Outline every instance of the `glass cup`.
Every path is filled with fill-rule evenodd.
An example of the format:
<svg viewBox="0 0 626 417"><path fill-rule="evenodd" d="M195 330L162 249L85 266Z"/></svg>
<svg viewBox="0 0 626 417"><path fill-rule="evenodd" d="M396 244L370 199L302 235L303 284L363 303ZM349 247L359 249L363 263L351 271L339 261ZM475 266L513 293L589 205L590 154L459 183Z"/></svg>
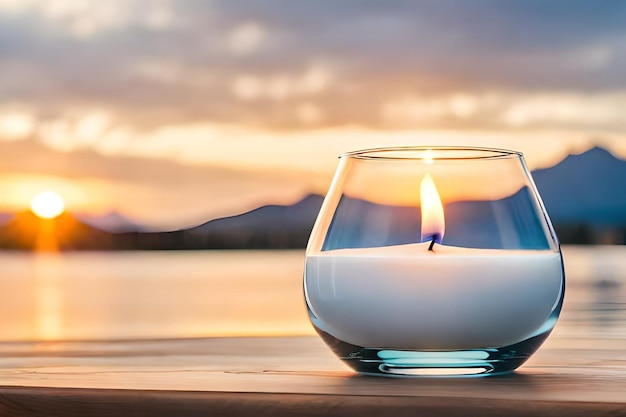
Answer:
<svg viewBox="0 0 626 417"><path fill-rule="evenodd" d="M337 356L358 372L377 375L493 375L511 372L522 364L538 349L556 324L563 302L565 282L561 252L554 230L521 153L498 149L449 147L400 147L356 151L342 155L334 178L313 228L307 248L304 281L305 299L311 321L318 333Z"/></svg>

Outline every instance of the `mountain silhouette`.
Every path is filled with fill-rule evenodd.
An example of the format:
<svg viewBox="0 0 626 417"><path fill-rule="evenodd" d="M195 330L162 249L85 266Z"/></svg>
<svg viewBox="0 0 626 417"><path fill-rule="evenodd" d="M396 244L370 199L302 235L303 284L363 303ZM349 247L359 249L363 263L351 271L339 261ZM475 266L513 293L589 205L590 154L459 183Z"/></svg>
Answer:
<svg viewBox="0 0 626 417"><path fill-rule="evenodd" d="M89 249L110 249L113 245L112 235L106 232L81 223L69 213L65 212L53 219L43 219L38 217L30 211L24 211L17 214L11 219L0 227L0 249L25 249L29 250L38 249L54 250Z"/></svg>
<svg viewBox="0 0 626 417"><path fill-rule="evenodd" d="M243 214L214 220L184 231L186 243L192 247L241 249L250 248L301 248L306 246L310 232L323 200L323 196L311 194L291 206L275 205L267 205Z"/></svg>
<svg viewBox="0 0 626 417"><path fill-rule="evenodd" d="M145 227L138 224L127 218L123 215L116 211L112 211L101 215L97 215L82 213L75 213L74 215L78 221L97 229L112 233L118 233L142 231L146 229Z"/></svg>
<svg viewBox="0 0 626 417"><path fill-rule="evenodd" d="M599 147L595 147L585 152L577 155L570 155L553 167L534 171L533 176L550 217L555 224L581 224L601 226L626 226L626 161L617 158L605 149Z"/></svg>
<svg viewBox="0 0 626 417"><path fill-rule="evenodd" d="M102 217L75 215L67 212L52 220L39 219L30 210L0 217L0 249L37 249L44 234L54 242L54 250L107 250L238 249L275 249L304 248L323 201L323 195L311 194L292 205L267 205L239 215L216 219L188 229L168 232L146 232L117 213ZM570 155L553 167L534 171L533 177L562 243L599 243L593 232L611 230L611 243L623 243L626 231L626 162L604 149L596 147L577 155ZM349 216L348 222L343 218L344 231L331 227L325 245L332 247L350 247L355 244L396 244L414 242L420 231L419 211L414 208L386 206L343 196L335 216ZM446 243L464 246L463 236L471 235L480 247L505 247L519 243L499 241L492 220L494 207L520 204L525 198L519 193L495 202L456 202L446 206L448 229ZM545 243L536 236L523 232L534 229L527 219L509 218L508 223L518 231L526 246L541 248ZM363 235L364 224L381 224L379 232Z"/></svg>
<svg viewBox="0 0 626 417"><path fill-rule="evenodd" d="M75 250L122 250L145 249L184 249L179 240L172 240L172 233L142 233L136 232L112 233L89 225L77 219L73 214L66 211L56 218L52 219L41 219L29 210L15 214L4 224L0 225L0 249L60 251Z"/></svg>
<svg viewBox="0 0 626 417"><path fill-rule="evenodd" d="M603 148L595 147L579 155L570 155L553 167L534 171L533 177L562 243L594 243L588 233L580 233L580 228L587 230L595 227L612 228L617 231L618 239L623 241L626 213L626 161L617 158ZM292 206L265 206L240 215L214 220L186 231L186 240L198 247L279 247L304 247L323 200L323 196L311 194ZM333 234L338 241L329 244L339 247L350 246L349 241L359 240L350 234L364 229L359 224L365 222L387 222L394 232L383 241L375 241L379 238L373 235L359 241L380 244L396 244L416 241L414 237L419 233L419 214L414 208L384 206L361 200L344 197L340 205L362 215L352 219L346 230ZM473 235L479 240L482 247L499 247L504 243L494 240L495 232L488 227L493 223L489 218L493 204L512 204L523 200L514 195L498 202L458 202L447 206L449 224L456 223L455 227L450 228L446 239L462 246L460 232L457 237L453 231L473 228ZM521 219L511 219L520 234L531 247L541 247L546 244L538 238L524 233L523 228L532 229ZM337 216L343 215L339 210ZM394 226L393 221L400 222Z"/></svg>

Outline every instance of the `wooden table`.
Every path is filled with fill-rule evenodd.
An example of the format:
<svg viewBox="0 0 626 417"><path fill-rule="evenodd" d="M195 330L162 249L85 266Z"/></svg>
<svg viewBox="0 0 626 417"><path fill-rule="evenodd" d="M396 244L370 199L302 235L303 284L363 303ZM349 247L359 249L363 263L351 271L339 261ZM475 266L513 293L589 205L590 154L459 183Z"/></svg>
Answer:
<svg viewBox="0 0 626 417"><path fill-rule="evenodd" d="M626 416L626 347L623 339L587 340L559 337L551 339L517 373L503 377L475 378L391 378L359 376L348 369L315 337L221 338L142 341L8 343L0 344L0 415L90 416L165 415L275 416L280 415L316 416L355 415L388 417L409 415L440 416L456 415L471 416Z"/></svg>

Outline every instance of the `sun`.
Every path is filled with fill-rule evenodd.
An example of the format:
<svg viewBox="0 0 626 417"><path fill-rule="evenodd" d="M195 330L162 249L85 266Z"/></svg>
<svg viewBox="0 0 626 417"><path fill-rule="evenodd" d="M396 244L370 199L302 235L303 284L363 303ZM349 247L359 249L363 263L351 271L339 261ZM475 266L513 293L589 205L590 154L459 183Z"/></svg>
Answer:
<svg viewBox="0 0 626 417"><path fill-rule="evenodd" d="M65 211L65 204L61 196L52 191L45 191L38 194L32 198L30 206L32 212L40 218L48 219L52 219L57 217Z"/></svg>

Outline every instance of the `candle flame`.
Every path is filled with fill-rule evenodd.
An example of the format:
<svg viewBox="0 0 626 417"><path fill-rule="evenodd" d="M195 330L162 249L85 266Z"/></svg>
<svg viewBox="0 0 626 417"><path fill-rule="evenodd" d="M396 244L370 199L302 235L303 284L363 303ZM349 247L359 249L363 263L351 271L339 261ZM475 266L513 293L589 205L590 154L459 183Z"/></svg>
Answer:
<svg viewBox="0 0 626 417"><path fill-rule="evenodd" d="M426 174L422 180L420 189L421 207L421 241L434 241L440 244L445 232L445 221L443 205L435 184L430 174Z"/></svg>

